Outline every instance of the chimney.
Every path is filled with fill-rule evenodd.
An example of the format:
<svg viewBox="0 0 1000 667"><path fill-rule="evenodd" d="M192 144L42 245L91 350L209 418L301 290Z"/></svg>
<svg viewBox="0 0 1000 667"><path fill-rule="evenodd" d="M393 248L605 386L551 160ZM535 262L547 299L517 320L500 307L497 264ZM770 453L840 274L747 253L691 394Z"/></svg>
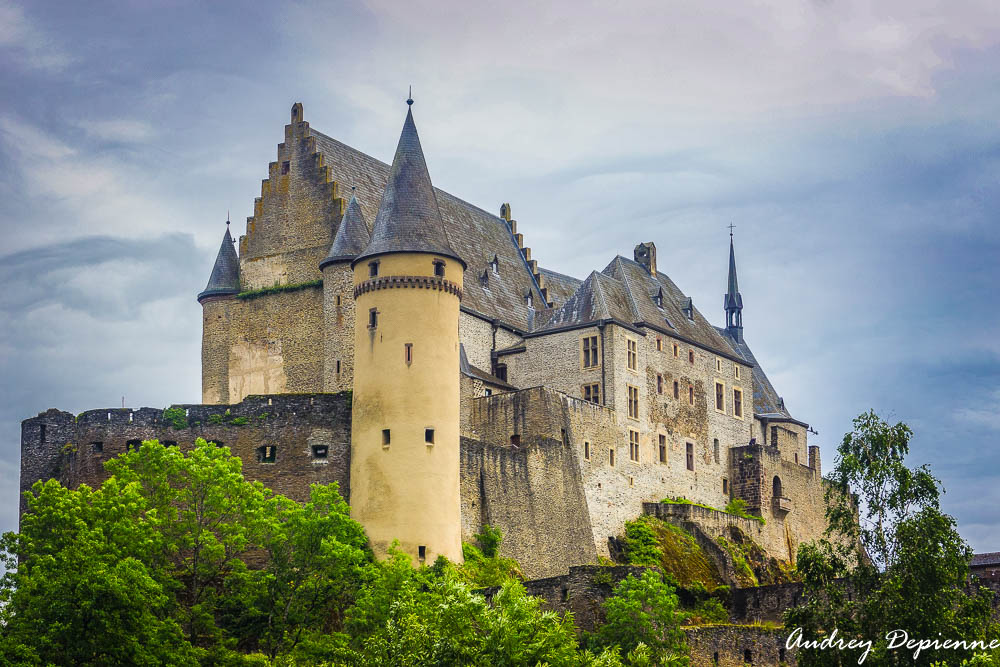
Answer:
<svg viewBox="0 0 1000 667"><path fill-rule="evenodd" d="M657 272L656 261L656 248L653 242L639 243L634 249L634 260L645 267L650 274L655 277Z"/></svg>

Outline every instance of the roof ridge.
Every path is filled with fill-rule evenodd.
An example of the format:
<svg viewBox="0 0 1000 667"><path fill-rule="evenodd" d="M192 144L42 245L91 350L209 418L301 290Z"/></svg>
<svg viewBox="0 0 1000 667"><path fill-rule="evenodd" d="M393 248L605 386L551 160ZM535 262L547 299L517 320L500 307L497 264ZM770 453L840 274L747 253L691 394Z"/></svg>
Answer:
<svg viewBox="0 0 1000 667"><path fill-rule="evenodd" d="M603 317L602 319L610 318L610 311L607 304L603 289L600 284L600 279L594 279L595 289L601 304ZM604 275L595 270L594 269L588 279L597 275Z"/></svg>
<svg viewBox="0 0 1000 667"><path fill-rule="evenodd" d="M642 319L641 312L633 294L631 285L624 267L622 267L622 282L624 283L632 308L632 312L635 319L634 321L638 321ZM620 254L616 256L615 260L621 265L621 260L624 259Z"/></svg>

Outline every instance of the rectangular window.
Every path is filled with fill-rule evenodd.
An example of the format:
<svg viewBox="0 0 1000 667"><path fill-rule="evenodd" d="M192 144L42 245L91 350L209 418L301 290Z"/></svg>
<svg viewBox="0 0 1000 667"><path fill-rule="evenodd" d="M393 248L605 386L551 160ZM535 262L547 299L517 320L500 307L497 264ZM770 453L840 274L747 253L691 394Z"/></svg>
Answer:
<svg viewBox="0 0 1000 667"><path fill-rule="evenodd" d="M566 429L561 429L561 441L564 446L568 446L570 444L569 442L568 435Z"/></svg>
<svg viewBox="0 0 1000 667"><path fill-rule="evenodd" d="M340 375L341 371L341 361L338 359L336 362L336 374Z"/></svg>
<svg viewBox="0 0 1000 667"><path fill-rule="evenodd" d="M591 457L591 453L590 450L591 446L589 442L585 440L584 445L584 459L589 461Z"/></svg>
<svg viewBox="0 0 1000 667"><path fill-rule="evenodd" d="M379 273L379 261L373 261L369 263L369 277L377 277Z"/></svg>
<svg viewBox="0 0 1000 667"><path fill-rule="evenodd" d="M339 308L341 305L341 295L337 294L339 295L336 295L336 306Z"/></svg>
<svg viewBox="0 0 1000 667"><path fill-rule="evenodd" d="M694 405L694 389L693 385L689 385L689 403L690 405Z"/></svg>
<svg viewBox="0 0 1000 667"><path fill-rule="evenodd" d="M637 463L639 462L639 432L631 429L629 431L629 452L630 460Z"/></svg>
<svg viewBox="0 0 1000 667"><path fill-rule="evenodd" d="M627 339L627 370L637 371L637 342L632 339Z"/></svg>
<svg viewBox="0 0 1000 667"><path fill-rule="evenodd" d="M594 384L583 385L582 392L584 400L597 404L600 404L600 385L596 383Z"/></svg>
<svg viewBox="0 0 1000 667"><path fill-rule="evenodd" d="M519 447L520 445L520 435L518 434L514 434L510 436L510 444L515 447Z"/></svg>
<svg viewBox="0 0 1000 667"><path fill-rule="evenodd" d="M445 277L445 263L442 261L436 261L433 263L434 267L434 275L437 277Z"/></svg>
<svg viewBox="0 0 1000 667"><path fill-rule="evenodd" d="M667 463L667 453L666 436L662 434L658 435L658 445L659 463Z"/></svg>
<svg viewBox="0 0 1000 667"><path fill-rule="evenodd" d="M720 463L720 442L717 438L713 439L714 456L714 460L716 464Z"/></svg>
<svg viewBox="0 0 1000 667"><path fill-rule="evenodd" d="M741 389L734 388L733 393L733 398L734 416L743 419L742 391Z"/></svg>
<svg viewBox="0 0 1000 667"><path fill-rule="evenodd" d="M675 358L679 357L679 347L677 343L672 344L673 355Z"/></svg>
<svg viewBox="0 0 1000 667"><path fill-rule="evenodd" d="M581 339L582 351L582 368L592 368L598 366L598 336L587 336Z"/></svg>
<svg viewBox="0 0 1000 667"><path fill-rule="evenodd" d="M283 161L281 167L281 174L284 175L289 173L290 169L290 161Z"/></svg>
<svg viewBox="0 0 1000 667"><path fill-rule="evenodd" d="M615 464L615 451L612 447L609 450L609 463L612 468Z"/></svg>
<svg viewBox="0 0 1000 667"><path fill-rule="evenodd" d="M104 446L102 441L95 441L91 443L92 452L96 454L101 454L104 450Z"/></svg>
<svg viewBox="0 0 1000 667"><path fill-rule="evenodd" d="M724 478L723 477L722 483L723 493L727 495L728 495L729 491L728 484L728 479Z"/></svg>
<svg viewBox="0 0 1000 667"><path fill-rule="evenodd" d="M426 558L426 546L421 544L418 548L418 559L423 562Z"/></svg>
<svg viewBox="0 0 1000 667"><path fill-rule="evenodd" d="M686 462L687 470L694 471L694 445L691 443L686 443Z"/></svg>
<svg viewBox="0 0 1000 667"><path fill-rule="evenodd" d="M716 360L716 365L717 371L721 371L722 369L722 361L719 357Z"/></svg>
<svg viewBox="0 0 1000 667"><path fill-rule="evenodd" d="M723 412L725 411L724 398L724 385L720 382L715 382L715 407L717 411Z"/></svg>
<svg viewBox="0 0 1000 667"><path fill-rule="evenodd" d="M266 445L258 448L258 459L259 463L267 463L265 464L275 463L276 459L276 446Z"/></svg>
<svg viewBox="0 0 1000 667"><path fill-rule="evenodd" d="M495 371L494 375L500 380L507 383L507 368L506 364L496 364Z"/></svg>
<svg viewBox="0 0 1000 667"><path fill-rule="evenodd" d="M378 318L378 312L376 308L371 308L369 314L369 328L373 329L377 328Z"/></svg>
<svg viewBox="0 0 1000 667"><path fill-rule="evenodd" d="M387 448L390 444L391 440L390 429L382 429L382 446Z"/></svg>
<svg viewBox="0 0 1000 667"><path fill-rule="evenodd" d="M778 427L772 425L771 430L771 441L770 443L772 447L778 447Z"/></svg>
<svg viewBox="0 0 1000 667"><path fill-rule="evenodd" d="M488 388L486 388L484 392L484 395L488 397L492 395L492 390Z"/></svg>
<svg viewBox="0 0 1000 667"><path fill-rule="evenodd" d="M405 350L404 351L405 363L408 365L411 365L413 357L412 352L413 343L407 343L404 346Z"/></svg>
<svg viewBox="0 0 1000 667"><path fill-rule="evenodd" d="M425 443L430 444L434 444L435 430L432 428L425 428Z"/></svg>
<svg viewBox="0 0 1000 667"><path fill-rule="evenodd" d="M662 351L662 340L659 336L656 339L656 347L657 351Z"/></svg>
<svg viewBox="0 0 1000 667"><path fill-rule="evenodd" d="M324 445L313 445L312 450L313 458L318 459L326 459L328 456L328 447Z"/></svg>
<svg viewBox="0 0 1000 667"><path fill-rule="evenodd" d="M739 365L738 364L734 364L734 371L735 379L741 379L741 370Z"/></svg>
<svg viewBox="0 0 1000 667"><path fill-rule="evenodd" d="M663 393L663 379L661 374L657 374L657 391L658 395Z"/></svg>
<svg viewBox="0 0 1000 667"><path fill-rule="evenodd" d="M639 419L639 388L629 385L627 386L628 396L628 417L634 419Z"/></svg>
<svg viewBox="0 0 1000 667"><path fill-rule="evenodd" d="M679 382L675 380L673 383L673 395L674 399L679 399Z"/></svg>
<svg viewBox="0 0 1000 667"><path fill-rule="evenodd" d="M688 357L689 363L693 365L695 362L695 354L693 350L689 350L689 354Z"/></svg>

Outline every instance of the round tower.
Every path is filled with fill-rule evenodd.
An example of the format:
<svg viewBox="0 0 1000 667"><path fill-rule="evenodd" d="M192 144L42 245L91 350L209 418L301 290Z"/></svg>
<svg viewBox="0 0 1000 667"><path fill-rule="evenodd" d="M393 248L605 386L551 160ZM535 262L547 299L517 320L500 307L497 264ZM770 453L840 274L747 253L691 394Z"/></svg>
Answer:
<svg viewBox="0 0 1000 667"><path fill-rule="evenodd" d="M376 555L384 555L395 539L402 550L421 561L432 562L439 554L457 562L462 559L459 476L459 309L465 263L450 247L410 110L408 112L368 246L352 262L356 315L354 345L354 378L350 501L353 515L365 527Z"/></svg>
<svg viewBox="0 0 1000 667"><path fill-rule="evenodd" d="M229 387L229 369L230 327L234 297L241 292L239 261L229 229L229 220L207 287L196 297L203 308L202 373L202 404L218 404L230 402Z"/></svg>
<svg viewBox="0 0 1000 667"><path fill-rule="evenodd" d="M370 233L357 199L353 194L335 235L329 253L318 265L323 275L324 353L324 392L339 392L353 389L355 319L354 282L351 262L370 244Z"/></svg>

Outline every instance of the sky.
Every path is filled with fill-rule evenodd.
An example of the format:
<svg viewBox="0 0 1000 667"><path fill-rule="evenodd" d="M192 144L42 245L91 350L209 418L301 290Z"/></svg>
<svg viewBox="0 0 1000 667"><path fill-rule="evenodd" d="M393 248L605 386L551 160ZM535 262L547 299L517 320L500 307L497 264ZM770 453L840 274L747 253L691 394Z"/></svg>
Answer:
<svg viewBox="0 0 1000 667"><path fill-rule="evenodd" d="M946 489L942 504L976 552L1000 550L1000 294L1000 13L995 0L844 0L565 2L385 1L327 3L0 2L0 329L0 530L16 529L20 421L49 408L158 407L200 400L200 308L194 297L206 284L228 212L241 231L296 101L313 128L390 162L413 85L414 113L434 185L492 212L508 201L533 256L543 267L582 278L645 240L657 244L658 263L713 323L722 324L730 223L734 230L746 338L793 415L813 425L827 471L854 416L870 409L914 428L909 464L929 464Z"/></svg>

